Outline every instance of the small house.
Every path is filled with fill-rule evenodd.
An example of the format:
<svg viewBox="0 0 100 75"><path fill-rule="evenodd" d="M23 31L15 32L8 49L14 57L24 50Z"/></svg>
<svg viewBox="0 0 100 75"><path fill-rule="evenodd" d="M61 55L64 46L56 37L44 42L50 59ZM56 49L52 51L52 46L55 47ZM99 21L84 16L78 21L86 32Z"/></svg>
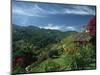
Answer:
<svg viewBox="0 0 100 75"><path fill-rule="evenodd" d="M92 38L89 33L83 32L79 33L78 33L73 36L74 40L73 41L75 44L75 46L87 45L85 44L90 43L91 38Z"/></svg>

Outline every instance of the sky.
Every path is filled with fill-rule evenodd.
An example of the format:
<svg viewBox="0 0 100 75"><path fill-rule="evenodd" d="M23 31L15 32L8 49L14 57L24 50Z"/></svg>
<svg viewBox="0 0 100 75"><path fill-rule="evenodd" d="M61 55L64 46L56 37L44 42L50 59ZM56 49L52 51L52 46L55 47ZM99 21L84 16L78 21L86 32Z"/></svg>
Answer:
<svg viewBox="0 0 100 75"><path fill-rule="evenodd" d="M56 4L46 3L30 2L25 2L13 1L12 4L12 24L14 24L22 26L31 26L29 25L40 27L38 28L53 29L63 31L81 31L86 24L87 26L87 24L92 17L96 15L95 9L96 10L95 6L79 5L63 4Z"/></svg>

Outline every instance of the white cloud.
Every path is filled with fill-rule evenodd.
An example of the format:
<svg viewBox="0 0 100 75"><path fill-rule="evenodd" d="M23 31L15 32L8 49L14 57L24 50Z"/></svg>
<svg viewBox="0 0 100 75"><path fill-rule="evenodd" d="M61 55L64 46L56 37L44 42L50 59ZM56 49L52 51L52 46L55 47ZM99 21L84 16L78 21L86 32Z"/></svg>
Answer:
<svg viewBox="0 0 100 75"><path fill-rule="evenodd" d="M60 30L61 27L56 25L50 24L46 25L48 26L40 27L41 28L49 29Z"/></svg>
<svg viewBox="0 0 100 75"><path fill-rule="evenodd" d="M28 8L20 7L22 6L14 6L13 9L13 13L23 15L30 16L43 17L47 17L47 15L54 14L71 14L84 15L95 15L95 10L92 9L88 6L77 6L79 5L70 6L70 8L66 7L65 9L65 7L61 7L60 5L53 8L54 7L48 8L48 11L47 9L43 9L43 7L41 7L37 4L35 4L31 6L28 6Z"/></svg>
<svg viewBox="0 0 100 75"><path fill-rule="evenodd" d="M51 10L47 9L49 10L46 10L40 7L36 4L35 8L37 9L38 13L47 14L71 14L84 15L95 15L95 10L91 9L89 6L78 6L74 5L76 6L71 6L71 8L68 8L62 7L59 9L60 6L56 6L56 8L52 8Z"/></svg>
<svg viewBox="0 0 100 75"><path fill-rule="evenodd" d="M73 31L77 29L76 28L72 26L68 26L64 29L69 30Z"/></svg>
<svg viewBox="0 0 100 75"><path fill-rule="evenodd" d="M65 13L72 14L87 15L95 15L95 11L89 7L87 6L73 6L72 9L66 9L68 8L64 9Z"/></svg>
<svg viewBox="0 0 100 75"><path fill-rule="evenodd" d="M30 16L43 17L46 17L40 13L45 11L39 7L38 6L36 3L33 7L29 7L28 9L22 7L14 6L12 11L14 15L15 14L21 15Z"/></svg>
<svg viewBox="0 0 100 75"><path fill-rule="evenodd" d="M71 8L64 8L64 7L60 9L52 9L52 11L47 11L48 14L70 14L83 15L95 15L95 10L94 10L87 6L71 6Z"/></svg>
<svg viewBox="0 0 100 75"><path fill-rule="evenodd" d="M60 25L49 24L46 26L40 26L40 28L48 29L55 30L68 31L77 31L77 29L73 26Z"/></svg>

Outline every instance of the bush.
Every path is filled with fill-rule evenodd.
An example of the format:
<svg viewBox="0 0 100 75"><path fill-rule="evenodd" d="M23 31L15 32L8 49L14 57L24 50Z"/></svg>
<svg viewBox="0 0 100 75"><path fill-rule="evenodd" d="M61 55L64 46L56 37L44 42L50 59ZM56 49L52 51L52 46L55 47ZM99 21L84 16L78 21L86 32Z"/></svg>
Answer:
<svg viewBox="0 0 100 75"><path fill-rule="evenodd" d="M74 53L74 57L73 57L76 63L77 68L75 69L88 69L85 67L89 67L89 64L91 64L93 60L92 56L94 55L93 51L94 47L93 49L94 46L91 44L86 44L88 45L84 45L78 48L80 49L78 51L75 55Z"/></svg>
<svg viewBox="0 0 100 75"><path fill-rule="evenodd" d="M60 65L56 63L51 60L48 60L47 64L45 66L45 70L46 72L59 71L60 67Z"/></svg>

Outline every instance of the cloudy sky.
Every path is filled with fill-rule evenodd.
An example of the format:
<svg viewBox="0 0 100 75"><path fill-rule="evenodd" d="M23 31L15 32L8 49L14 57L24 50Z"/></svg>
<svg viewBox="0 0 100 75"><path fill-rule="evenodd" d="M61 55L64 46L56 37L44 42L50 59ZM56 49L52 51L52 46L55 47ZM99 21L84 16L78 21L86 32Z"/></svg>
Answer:
<svg viewBox="0 0 100 75"><path fill-rule="evenodd" d="M50 29L54 29L64 31L81 31L84 25L86 25L90 19L94 16L95 16L95 6L87 6L77 5L61 4L56 4L42 3L26 2L17 2L13 1L12 4L12 23L18 25L25 26L34 25L32 26L37 26L41 28Z"/></svg>

